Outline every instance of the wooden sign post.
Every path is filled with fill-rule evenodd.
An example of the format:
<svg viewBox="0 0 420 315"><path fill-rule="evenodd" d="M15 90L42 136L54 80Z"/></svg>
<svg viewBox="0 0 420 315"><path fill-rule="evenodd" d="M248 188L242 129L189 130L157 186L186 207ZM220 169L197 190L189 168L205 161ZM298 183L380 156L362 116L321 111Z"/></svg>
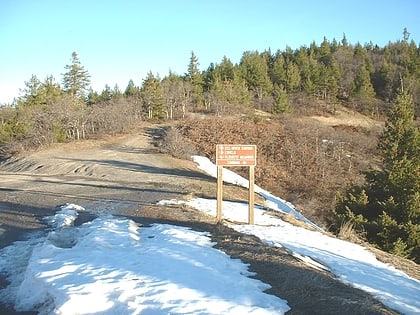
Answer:
<svg viewBox="0 0 420 315"><path fill-rule="evenodd" d="M216 146L217 183L217 213L216 217L218 221L222 221L222 211L223 189L223 166L232 167L245 166L249 167L249 199L248 224L254 224L254 171L256 163L256 145L232 145L220 144Z"/></svg>

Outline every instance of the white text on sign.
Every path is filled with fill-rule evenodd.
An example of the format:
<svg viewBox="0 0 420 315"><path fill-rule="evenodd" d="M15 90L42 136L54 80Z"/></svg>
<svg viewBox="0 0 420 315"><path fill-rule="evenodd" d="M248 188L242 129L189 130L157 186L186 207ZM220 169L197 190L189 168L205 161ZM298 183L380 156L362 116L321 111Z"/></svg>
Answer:
<svg viewBox="0 0 420 315"><path fill-rule="evenodd" d="M216 147L216 165L223 166L256 166L256 145L246 145L218 144Z"/></svg>

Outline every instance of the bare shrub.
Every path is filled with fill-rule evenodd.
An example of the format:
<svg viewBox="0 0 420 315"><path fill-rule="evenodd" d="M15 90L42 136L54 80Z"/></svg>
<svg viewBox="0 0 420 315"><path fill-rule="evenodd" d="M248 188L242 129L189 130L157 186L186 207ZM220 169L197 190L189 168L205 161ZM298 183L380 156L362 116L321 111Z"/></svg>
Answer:
<svg viewBox="0 0 420 315"><path fill-rule="evenodd" d="M162 150L177 158L184 159L190 159L192 155L196 155L196 149L193 143L189 141L182 135L178 128L174 127L170 127L166 132L162 141L161 146Z"/></svg>

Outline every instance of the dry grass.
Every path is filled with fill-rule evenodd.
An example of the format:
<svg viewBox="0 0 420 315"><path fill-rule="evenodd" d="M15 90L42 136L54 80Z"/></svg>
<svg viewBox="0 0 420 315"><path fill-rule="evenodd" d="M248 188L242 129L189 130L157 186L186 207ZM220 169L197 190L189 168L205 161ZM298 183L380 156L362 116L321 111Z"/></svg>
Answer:
<svg viewBox="0 0 420 315"><path fill-rule="evenodd" d="M391 265L400 270L404 272L411 277L416 278L414 279L420 280L420 265L419 265L412 261L401 257L390 254L374 247L369 245L366 245L369 249L371 251L374 253L378 260Z"/></svg>
<svg viewBox="0 0 420 315"><path fill-rule="evenodd" d="M357 244L363 243L363 237L360 236L356 231L354 227L354 223L350 222L352 221L346 221L348 222L344 222L341 226L338 234L337 237L343 240L346 240L355 243L359 243Z"/></svg>

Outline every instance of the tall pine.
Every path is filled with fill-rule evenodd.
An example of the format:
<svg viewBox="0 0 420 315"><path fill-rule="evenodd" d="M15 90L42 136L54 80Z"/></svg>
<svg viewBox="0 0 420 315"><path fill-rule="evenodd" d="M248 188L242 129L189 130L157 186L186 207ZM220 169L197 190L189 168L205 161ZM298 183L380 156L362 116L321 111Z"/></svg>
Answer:
<svg viewBox="0 0 420 315"><path fill-rule="evenodd" d="M387 191L392 192L399 205L398 213L393 214L398 221L404 223L413 220L419 225L420 213L419 195L420 191L420 133L414 122L414 116L413 99L407 92L403 91L398 95L395 105L389 113L384 133L380 136L379 147L380 153L383 160L383 175L385 180L384 187Z"/></svg>
<svg viewBox="0 0 420 315"><path fill-rule="evenodd" d="M65 91L75 97L83 99L85 97L90 85L90 76L87 70L85 70L80 61L76 52L72 52L72 57L71 64L65 66L66 71L63 75L62 81L64 90Z"/></svg>
<svg viewBox="0 0 420 315"><path fill-rule="evenodd" d="M193 95L193 102L197 110L198 109L199 109L203 103L203 90L204 80L202 75L199 69L199 65L200 65L197 57L193 51L191 53L190 61L188 66L187 81L191 84Z"/></svg>
<svg viewBox="0 0 420 315"><path fill-rule="evenodd" d="M401 89L392 108L389 113L385 128L379 139L378 148L382 162L382 169L378 171L371 171L366 174L366 184L361 187L353 187L344 196L340 197L335 210L335 225L336 229L345 221L352 221L359 230L365 232L369 241L376 244L383 249L392 253L420 262L420 132L414 120L413 98L406 92Z"/></svg>

